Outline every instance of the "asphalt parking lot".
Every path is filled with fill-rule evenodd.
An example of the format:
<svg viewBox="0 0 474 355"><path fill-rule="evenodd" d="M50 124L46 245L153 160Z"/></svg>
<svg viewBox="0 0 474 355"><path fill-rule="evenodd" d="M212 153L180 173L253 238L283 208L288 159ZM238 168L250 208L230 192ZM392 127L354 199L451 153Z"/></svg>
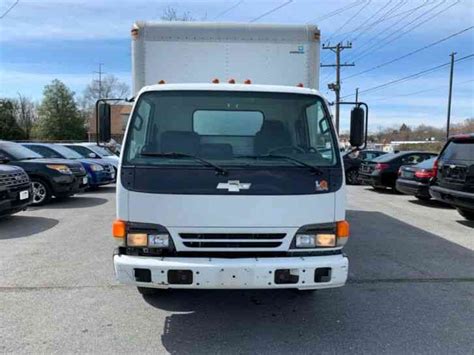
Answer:
<svg viewBox="0 0 474 355"><path fill-rule="evenodd" d="M114 187L108 187L40 208L33 208L0 222L0 352L90 352L113 353L147 352L180 354L247 353L473 353L474 346L474 223L465 221L456 211L436 203L419 203L415 198L389 193L378 193L367 187L351 186L348 190L348 218L351 222L352 236L346 251L350 259L350 281L345 287L302 296L292 291L169 291L156 298L144 298L133 288L116 284L114 280L112 266L113 241L110 235L110 225L115 213Z"/></svg>

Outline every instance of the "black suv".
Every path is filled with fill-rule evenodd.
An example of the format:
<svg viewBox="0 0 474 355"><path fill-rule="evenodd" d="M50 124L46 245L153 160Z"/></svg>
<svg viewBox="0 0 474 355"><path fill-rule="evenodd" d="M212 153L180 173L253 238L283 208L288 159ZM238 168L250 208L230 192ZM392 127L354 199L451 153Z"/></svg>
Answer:
<svg viewBox="0 0 474 355"><path fill-rule="evenodd" d="M31 184L28 176L22 168L14 166L4 165L2 160L0 163L0 217L2 217L13 214L26 209L32 200L32 195Z"/></svg>
<svg viewBox="0 0 474 355"><path fill-rule="evenodd" d="M54 196L58 198L68 197L84 190L88 185L86 172L80 163L64 159L44 159L38 154L28 149L17 143L0 140L0 159L9 163L7 164L19 166L24 169L29 176L32 184L33 204L38 205L45 204Z"/></svg>
<svg viewBox="0 0 474 355"><path fill-rule="evenodd" d="M430 188L430 193L433 198L450 204L457 208L460 214L469 220L474 220L474 134L469 134L450 137L441 152L435 164L436 176L433 184Z"/></svg>

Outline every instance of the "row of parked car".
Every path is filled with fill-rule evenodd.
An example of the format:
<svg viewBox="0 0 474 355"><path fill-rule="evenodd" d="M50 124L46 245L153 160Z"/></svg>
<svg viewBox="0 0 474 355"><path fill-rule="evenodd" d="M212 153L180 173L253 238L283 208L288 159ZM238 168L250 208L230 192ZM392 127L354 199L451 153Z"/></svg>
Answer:
<svg viewBox="0 0 474 355"><path fill-rule="evenodd" d="M94 143L57 144L45 143L18 143L0 140L0 217L18 212L30 205L42 205L47 203L53 198L60 199L68 197L88 189L92 189L115 182L119 158L109 150Z"/></svg>
<svg viewBox="0 0 474 355"><path fill-rule="evenodd" d="M474 220L474 134L451 136L439 154L435 153L416 151L406 151L394 153L367 150L355 155L349 153L344 156L346 179L349 184L355 184L360 183L370 185L375 189L382 189L391 188L406 194L413 195L421 200L428 200L432 198L454 206L462 216L469 220Z"/></svg>

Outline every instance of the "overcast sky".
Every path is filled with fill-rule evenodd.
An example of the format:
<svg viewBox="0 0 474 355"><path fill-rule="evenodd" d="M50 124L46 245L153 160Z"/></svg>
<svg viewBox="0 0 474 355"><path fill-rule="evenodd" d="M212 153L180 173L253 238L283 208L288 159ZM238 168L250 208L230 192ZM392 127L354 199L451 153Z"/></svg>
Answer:
<svg viewBox="0 0 474 355"><path fill-rule="evenodd" d="M197 20L247 22L269 13L256 21L262 23L314 23L320 27L323 41L352 40L353 48L343 51L342 61L355 62L355 67L344 68L342 73L343 83L342 96L353 94L357 86L361 89L360 99L370 104L372 127L397 125L404 123L415 125L422 123L443 127L446 117L449 66L445 66L421 76L378 89L369 89L449 62L449 54L456 50L458 59L474 53L474 29L467 29L474 25L474 0L269 0L265 1L251 0L184 0L180 1L110 0L21 0L0 21L0 97L13 97L18 93L40 100L44 85L58 77L80 95L86 84L93 79L99 62L104 63L104 71L115 75L130 85L130 27L135 20L158 20L166 7L174 7L181 13L186 11ZM452 121L457 122L474 115L474 57L455 63ZM334 94L327 90L327 84L335 79L334 69L322 68L320 90L332 102ZM375 70L352 77L348 77L407 54L451 35L455 35L447 40ZM0 0L0 16L12 6L16 0ZM325 63L334 63L334 55L324 50L321 57ZM342 112L342 128L347 127L347 111ZM281 5L280 9L270 12Z"/></svg>

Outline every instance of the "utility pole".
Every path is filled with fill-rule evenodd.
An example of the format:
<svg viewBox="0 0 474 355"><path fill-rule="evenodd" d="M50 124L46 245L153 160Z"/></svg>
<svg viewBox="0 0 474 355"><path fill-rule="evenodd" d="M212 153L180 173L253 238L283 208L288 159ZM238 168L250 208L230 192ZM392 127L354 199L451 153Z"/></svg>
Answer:
<svg viewBox="0 0 474 355"><path fill-rule="evenodd" d="M99 75L99 92L98 99L101 99L102 97L102 75L105 74L102 70L102 65L103 67L104 63L99 63L99 70L93 72Z"/></svg>
<svg viewBox="0 0 474 355"><path fill-rule="evenodd" d="M334 91L336 97L335 102L336 110L335 108L336 113L335 117L336 123L336 127L337 133L339 133L340 123L340 92L341 88L340 77L340 67L353 66L356 64L352 63L348 64L348 63L341 64L340 59L340 54L344 49L348 49L352 48L352 43L348 43L345 45L339 43L335 46L323 45L322 49L328 49L332 51L336 54L336 64L321 64L321 67L336 67L336 82L328 84L328 88Z"/></svg>
<svg viewBox="0 0 474 355"><path fill-rule="evenodd" d="M450 124L451 107L452 97L453 76L454 72L454 56L458 53L454 52L453 51L450 55L451 59L450 71L449 88L448 102L447 119L447 127L446 136L447 140L449 138Z"/></svg>
<svg viewBox="0 0 474 355"><path fill-rule="evenodd" d="M358 98L359 88L356 88L355 99L356 103L358 103Z"/></svg>

